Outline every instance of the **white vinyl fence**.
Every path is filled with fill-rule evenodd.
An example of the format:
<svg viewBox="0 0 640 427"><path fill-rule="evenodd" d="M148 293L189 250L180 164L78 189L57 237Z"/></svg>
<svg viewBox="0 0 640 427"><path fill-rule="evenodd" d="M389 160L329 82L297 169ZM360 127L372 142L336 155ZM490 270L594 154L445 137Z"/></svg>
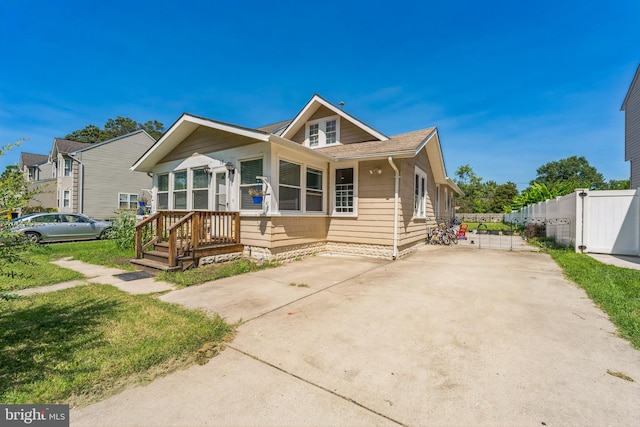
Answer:
<svg viewBox="0 0 640 427"><path fill-rule="evenodd" d="M575 246L576 251L620 255L640 255L640 190L592 191L579 189L569 195L528 206L515 213L505 214L505 222L525 225L533 223L546 224L546 237L554 237L558 243Z"/></svg>

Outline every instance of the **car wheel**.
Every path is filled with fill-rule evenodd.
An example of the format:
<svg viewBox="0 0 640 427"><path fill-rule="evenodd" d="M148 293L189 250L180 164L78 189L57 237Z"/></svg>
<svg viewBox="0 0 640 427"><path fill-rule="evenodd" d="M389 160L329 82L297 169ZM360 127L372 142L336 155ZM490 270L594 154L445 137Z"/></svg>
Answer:
<svg viewBox="0 0 640 427"><path fill-rule="evenodd" d="M111 238L111 234L113 230L111 228L107 228L102 231L98 238L101 240L109 239Z"/></svg>
<svg viewBox="0 0 640 427"><path fill-rule="evenodd" d="M35 232L25 232L25 237L30 241L33 243L39 243L41 239L41 235Z"/></svg>

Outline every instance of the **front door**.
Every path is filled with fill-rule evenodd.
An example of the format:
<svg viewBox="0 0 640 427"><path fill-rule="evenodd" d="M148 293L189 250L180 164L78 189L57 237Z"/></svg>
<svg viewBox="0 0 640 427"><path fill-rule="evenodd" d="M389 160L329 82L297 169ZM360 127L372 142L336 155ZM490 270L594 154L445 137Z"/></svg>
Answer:
<svg viewBox="0 0 640 427"><path fill-rule="evenodd" d="M228 180L226 168L225 170L214 173L213 192L214 199L214 203L213 207L215 211L229 211L228 200Z"/></svg>

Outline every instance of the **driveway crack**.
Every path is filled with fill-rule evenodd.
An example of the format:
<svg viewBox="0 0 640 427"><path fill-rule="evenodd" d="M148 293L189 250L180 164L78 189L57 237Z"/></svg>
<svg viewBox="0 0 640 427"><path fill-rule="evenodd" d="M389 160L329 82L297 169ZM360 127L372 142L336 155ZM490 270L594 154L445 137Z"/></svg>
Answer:
<svg viewBox="0 0 640 427"><path fill-rule="evenodd" d="M355 400L306 379L298 375L273 364L256 356L239 349L231 345L227 344L226 347L236 351L261 363L277 370L285 374L321 390L331 394L339 398L357 406L365 410L392 422L400 426L407 427L407 425L380 412L368 407L365 405Z"/></svg>

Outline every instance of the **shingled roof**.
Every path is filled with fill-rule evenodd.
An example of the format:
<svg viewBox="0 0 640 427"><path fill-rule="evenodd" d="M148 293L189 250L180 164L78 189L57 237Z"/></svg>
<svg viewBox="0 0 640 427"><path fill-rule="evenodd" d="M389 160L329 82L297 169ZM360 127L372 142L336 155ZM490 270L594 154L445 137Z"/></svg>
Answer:
<svg viewBox="0 0 640 427"><path fill-rule="evenodd" d="M432 127L390 137L387 141L371 141L326 147L315 149L319 152L339 159L350 158L361 158L404 154L411 155L415 155L416 151L427 138L435 131L436 127Z"/></svg>
<svg viewBox="0 0 640 427"><path fill-rule="evenodd" d="M92 145L91 143L86 143L68 140L63 139L59 138L55 138L53 143L57 146L58 152L63 153L69 153L84 148L88 147Z"/></svg>
<svg viewBox="0 0 640 427"><path fill-rule="evenodd" d="M22 152L20 154L20 167L27 166L33 166L48 162L48 155L23 152Z"/></svg>

